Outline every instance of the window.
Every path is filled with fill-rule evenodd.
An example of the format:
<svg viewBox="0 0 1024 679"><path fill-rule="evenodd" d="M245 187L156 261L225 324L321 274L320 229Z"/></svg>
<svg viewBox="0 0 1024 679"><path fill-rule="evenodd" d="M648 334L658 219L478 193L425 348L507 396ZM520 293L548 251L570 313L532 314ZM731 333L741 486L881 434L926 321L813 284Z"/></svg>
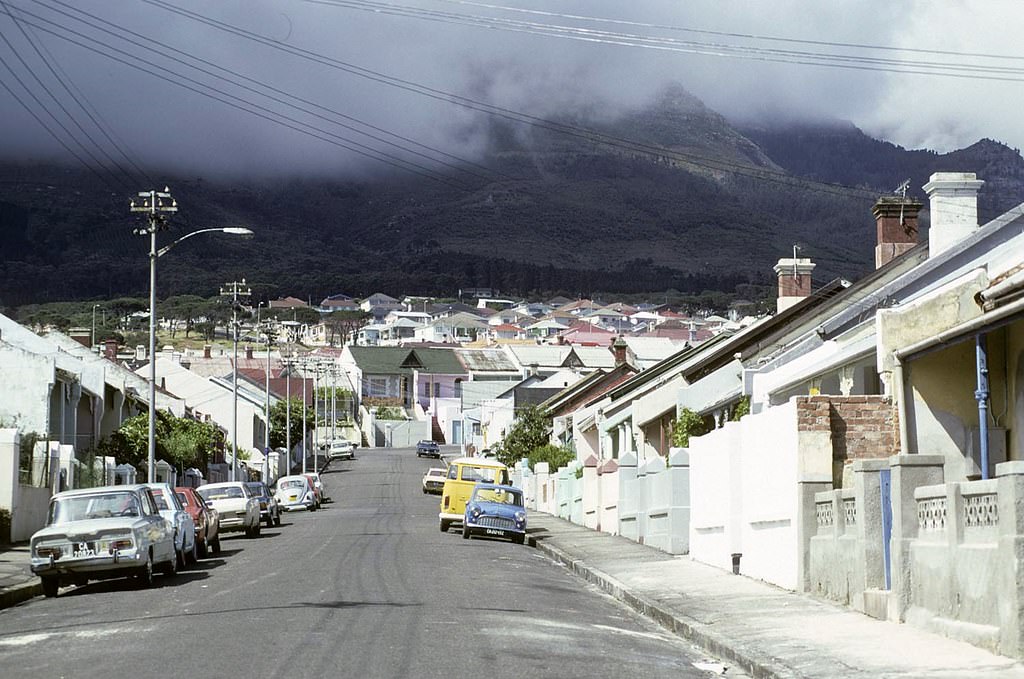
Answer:
<svg viewBox="0 0 1024 679"><path fill-rule="evenodd" d="M373 377L367 379L366 388L366 395L372 397L387 397L387 378L383 377Z"/></svg>
<svg viewBox="0 0 1024 679"><path fill-rule="evenodd" d="M454 385L454 398L462 398L462 378L456 378Z"/></svg>
<svg viewBox="0 0 1024 679"><path fill-rule="evenodd" d="M433 386L434 386L434 397L440 397L441 391L441 385L439 382L435 382Z"/></svg>

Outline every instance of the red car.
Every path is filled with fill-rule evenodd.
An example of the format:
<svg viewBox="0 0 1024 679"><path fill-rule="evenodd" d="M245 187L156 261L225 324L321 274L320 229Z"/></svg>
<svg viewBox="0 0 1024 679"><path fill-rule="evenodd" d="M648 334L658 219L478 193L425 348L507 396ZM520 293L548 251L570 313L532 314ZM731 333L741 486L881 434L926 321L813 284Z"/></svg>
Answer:
<svg viewBox="0 0 1024 679"><path fill-rule="evenodd" d="M175 492L185 509L192 518L195 525L196 535L196 545L199 555L204 557L211 553L216 554L220 552L219 517L217 510L208 506L200 495L192 487L175 487Z"/></svg>

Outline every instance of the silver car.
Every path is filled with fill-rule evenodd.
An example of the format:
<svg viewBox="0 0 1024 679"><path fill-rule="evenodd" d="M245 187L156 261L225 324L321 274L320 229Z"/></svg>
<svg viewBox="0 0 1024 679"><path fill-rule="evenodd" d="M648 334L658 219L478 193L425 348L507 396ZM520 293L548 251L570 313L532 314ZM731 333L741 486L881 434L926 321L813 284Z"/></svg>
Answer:
<svg viewBox="0 0 1024 679"><path fill-rule="evenodd" d="M172 529L160 514L150 488L141 485L111 486L67 491L54 495L50 501L46 526L33 535L30 542L30 569L40 576L45 597L55 597L61 584L85 584L89 580L128 576L135 576L146 586L152 585L154 572L158 569L171 576L177 572L177 556Z"/></svg>
<svg viewBox="0 0 1024 679"><path fill-rule="evenodd" d="M174 491L165 483L149 483L144 484L151 489L160 514L168 521L174 531L176 552L178 556L178 567L183 568L196 563L198 559L198 553L195 535L195 525L191 515L187 512Z"/></svg>

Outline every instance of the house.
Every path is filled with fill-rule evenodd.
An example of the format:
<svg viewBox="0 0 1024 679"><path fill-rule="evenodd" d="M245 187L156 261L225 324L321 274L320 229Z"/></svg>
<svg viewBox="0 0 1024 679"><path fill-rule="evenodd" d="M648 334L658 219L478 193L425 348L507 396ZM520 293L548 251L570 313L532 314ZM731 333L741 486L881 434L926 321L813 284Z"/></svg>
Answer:
<svg viewBox="0 0 1024 679"><path fill-rule="evenodd" d="M326 297L322 300L317 308L320 312L349 311L358 311L360 307L359 303L350 296L342 294L337 294Z"/></svg>
<svg viewBox="0 0 1024 679"><path fill-rule="evenodd" d="M522 370L506 351L500 348L460 348L455 349L456 356L465 368L471 382L520 380L522 376Z"/></svg>
<svg viewBox="0 0 1024 679"><path fill-rule="evenodd" d="M519 368L524 377L534 373L545 377L564 369L576 370L583 374L601 368L610 368L614 366L614 356L607 348L599 347L556 345L521 345L509 344L501 347Z"/></svg>
<svg viewBox="0 0 1024 679"><path fill-rule="evenodd" d="M339 359L339 364L353 388L357 409L379 404L393 404L402 408L415 420L427 420L436 425L435 432L445 440L450 440L452 429L449 415L461 408L461 390L470 375L451 348L392 347L363 347L350 345L345 347Z"/></svg>
<svg viewBox="0 0 1024 679"><path fill-rule="evenodd" d="M294 297L289 296L270 301L268 306L272 309L284 309L307 308L309 305L304 301Z"/></svg>
<svg viewBox="0 0 1024 679"><path fill-rule="evenodd" d="M417 340L428 342L452 342L465 343L474 341L488 330L488 322L468 313L461 312L452 315L438 318L423 326L416 329L414 335Z"/></svg>
<svg viewBox="0 0 1024 679"><path fill-rule="evenodd" d="M359 306L362 311L372 313L377 309L398 310L403 308L401 304L398 300L383 293L374 293L362 301Z"/></svg>
<svg viewBox="0 0 1024 679"><path fill-rule="evenodd" d="M499 325L489 325L486 332L489 338L495 341L503 341L522 340L527 339L527 331L519 326L510 324L501 324Z"/></svg>
<svg viewBox="0 0 1024 679"><path fill-rule="evenodd" d="M617 335L616 332L585 322L579 321L557 335L559 343L566 344L607 347L611 346Z"/></svg>

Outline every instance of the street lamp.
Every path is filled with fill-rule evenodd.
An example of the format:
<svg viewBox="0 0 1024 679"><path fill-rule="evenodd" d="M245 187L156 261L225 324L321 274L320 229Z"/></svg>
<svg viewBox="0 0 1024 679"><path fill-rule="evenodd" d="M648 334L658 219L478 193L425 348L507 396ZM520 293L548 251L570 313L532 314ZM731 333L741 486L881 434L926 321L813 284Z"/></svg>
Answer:
<svg viewBox="0 0 1024 679"><path fill-rule="evenodd" d="M99 303L92 306L92 323L91 342L90 351L94 351L96 347L96 332L95 328L96 324L96 309L100 307Z"/></svg>
<svg viewBox="0 0 1024 679"><path fill-rule="evenodd" d="M156 328L155 324L156 282L156 260L175 246L185 240L201 233L220 232L232 235L252 236L254 232L244 227L226 227L201 229L188 233L158 250L156 246L156 233L166 227L166 214L178 212L177 204L165 186L164 191L139 192L138 197L143 198L142 205L137 205L133 200L130 205L131 212L147 213L148 225L135 230L136 235L148 234L150 238L149 339L149 384L147 482L155 482L155 385L156 381L155 348Z"/></svg>

